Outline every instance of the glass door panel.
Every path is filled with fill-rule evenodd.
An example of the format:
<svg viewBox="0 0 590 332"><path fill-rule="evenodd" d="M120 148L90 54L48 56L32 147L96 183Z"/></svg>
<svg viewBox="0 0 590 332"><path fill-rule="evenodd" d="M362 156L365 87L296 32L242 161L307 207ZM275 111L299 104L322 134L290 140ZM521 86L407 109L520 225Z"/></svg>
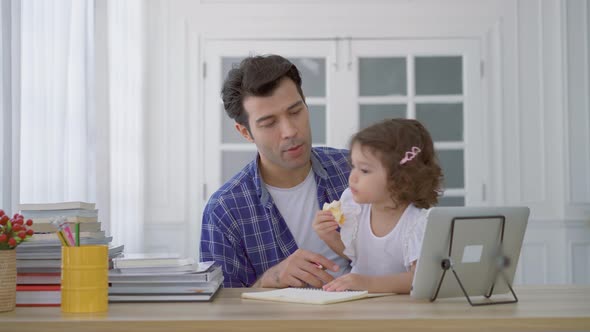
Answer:
<svg viewBox="0 0 590 332"><path fill-rule="evenodd" d="M355 64L358 88L357 104L359 115L358 128L361 129L387 118L399 117L416 119L425 125L431 134L444 175L444 193L439 202L439 206L460 205L481 200L476 189L478 184L483 184L482 171L472 171L482 166L476 156L481 152L482 140L474 135L466 136L466 129L476 133L481 123L467 123L466 118L481 119L479 108L470 106L477 104L479 93L478 66L479 60L477 44L471 41L372 41L354 40L352 44L352 59ZM472 84L474 94L466 94L465 84ZM472 148L467 152L467 145ZM472 174L469 179L465 174Z"/></svg>
<svg viewBox="0 0 590 332"><path fill-rule="evenodd" d="M463 60L461 56L418 56L414 58L415 68L415 92L417 96L424 95L462 95L463 91Z"/></svg>
<svg viewBox="0 0 590 332"><path fill-rule="evenodd" d="M406 59L393 57L389 58L384 57L368 58L359 58L359 96L377 96L400 95L405 96L407 92L406 67Z"/></svg>
<svg viewBox="0 0 590 332"><path fill-rule="evenodd" d="M308 107L310 114L310 122L312 137L312 145L326 145L326 134L327 130L326 111L326 104L317 104L313 105L308 103Z"/></svg>
<svg viewBox="0 0 590 332"><path fill-rule="evenodd" d="M416 119L422 123L428 130L434 141L443 142L462 142L464 138L463 131L463 103L436 103L416 103Z"/></svg>
<svg viewBox="0 0 590 332"><path fill-rule="evenodd" d="M365 128L373 124L388 118L407 118L407 104L359 104L359 129Z"/></svg>

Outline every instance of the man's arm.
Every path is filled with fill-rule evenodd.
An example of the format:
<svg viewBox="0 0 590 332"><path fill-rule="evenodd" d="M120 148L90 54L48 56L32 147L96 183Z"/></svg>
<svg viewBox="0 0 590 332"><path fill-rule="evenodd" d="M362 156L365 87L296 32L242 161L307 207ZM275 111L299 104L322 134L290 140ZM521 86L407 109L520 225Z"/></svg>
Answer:
<svg viewBox="0 0 590 332"><path fill-rule="evenodd" d="M202 220L202 229L200 247L200 261L213 261L222 266L224 277L224 287L230 288L233 287L245 287L248 283L248 274L247 261L244 254L236 251L234 246L229 236L222 231L219 226L221 219L216 216L213 212L206 208Z"/></svg>
<svg viewBox="0 0 590 332"><path fill-rule="evenodd" d="M339 266L330 260L321 255L303 249L299 249L281 262L267 270L252 287L272 288L297 287L305 287L309 285L313 287L320 288L326 283L335 279L324 269L328 269L335 272L339 270Z"/></svg>

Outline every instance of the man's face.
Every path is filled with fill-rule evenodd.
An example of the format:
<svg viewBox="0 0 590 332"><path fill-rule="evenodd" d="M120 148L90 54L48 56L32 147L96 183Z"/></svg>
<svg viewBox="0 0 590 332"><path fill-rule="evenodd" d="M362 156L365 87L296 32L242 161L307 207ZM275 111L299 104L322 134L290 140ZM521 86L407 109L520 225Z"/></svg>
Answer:
<svg viewBox="0 0 590 332"><path fill-rule="evenodd" d="M256 144L261 158L261 166L268 172L280 172L287 170L294 170L308 167L310 161L311 145L311 134L308 109L294 82L288 78L284 78L279 83L272 95L266 97L250 96L245 98L243 102L244 108L248 114L250 132L242 125L236 123L236 129L248 140Z"/></svg>

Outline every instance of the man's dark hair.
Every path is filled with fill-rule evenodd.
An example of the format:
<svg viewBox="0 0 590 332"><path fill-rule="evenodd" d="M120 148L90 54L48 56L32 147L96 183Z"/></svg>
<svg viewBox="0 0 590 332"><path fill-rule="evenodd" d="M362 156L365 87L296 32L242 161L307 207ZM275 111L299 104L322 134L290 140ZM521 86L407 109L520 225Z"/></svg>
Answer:
<svg viewBox="0 0 590 332"><path fill-rule="evenodd" d="M302 82L300 74L296 66L284 57L277 55L266 55L264 56L253 56L243 59L238 67L230 70L224 82L221 93L225 111L229 117L233 119L238 123L246 127L251 134L248 122L248 116L243 106L243 101L245 97L250 96L265 97L271 95L277 87L279 82L285 77L290 79L295 83L299 93L305 103L305 98L301 89Z"/></svg>

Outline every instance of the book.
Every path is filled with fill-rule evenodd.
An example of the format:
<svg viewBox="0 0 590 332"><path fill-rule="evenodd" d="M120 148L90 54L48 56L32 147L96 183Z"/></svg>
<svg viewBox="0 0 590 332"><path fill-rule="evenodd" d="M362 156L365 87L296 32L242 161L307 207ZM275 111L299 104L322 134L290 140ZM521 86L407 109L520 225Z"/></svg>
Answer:
<svg viewBox="0 0 590 332"><path fill-rule="evenodd" d="M215 292L221 285L224 279L222 275L217 278L209 282L195 282L168 284L170 283L162 284L145 283L129 284L112 284L109 288L109 294L118 295L155 294L197 294L195 293L211 294Z"/></svg>
<svg viewBox="0 0 590 332"><path fill-rule="evenodd" d="M25 285L26 284L61 284L61 275L60 271L55 273L17 273L17 281L16 279L17 284Z"/></svg>
<svg viewBox="0 0 590 332"><path fill-rule="evenodd" d="M57 260L61 261L61 243L51 241L47 241L45 245L41 246L27 246L28 242L24 242L19 245L16 250L17 261L22 260ZM120 245L116 246L109 246L108 253L109 258L113 258L122 253L124 249L124 245Z"/></svg>
<svg viewBox="0 0 590 332"><path fill-rule="evenodd" d="M141 267L119 268L114 268L111 273L117 273L127 275L143 275L148 274L152 275L156 274L183 273L198 273L207 271L213 264L213 260L208 262L203 262L187 265L175 266L171 266Z"/></svg>
<svg viewBox="0 0 590 332"><path fill-rule="evenodd" d="M329 304L355 300L369 297L368 291L357 291L329 292L321 289L309 288L285 288L276 290L257 292L250 292L242 293L241 297L244 299L249 299L282 302L288 302L310 304Z"/></svg>
<svg viewBox="0 0 590 332"><path fill-rule="evenodd" d="M30 238L27 240L32 242L37 241L52 241L56 240L59 241L59 239L57 233L53 232L54 233L36 233ZM104 231L88 232L81 231L80 234L81 242L83 238L101 239L105 238L105 236Z"/></svg>
<svg viewBox="0 0 590 332"><path fill-rule="evenodd" d="M113 260L113 265L115 269L130 268L134 268L167 267L182 266L196 264L195 259L187 257L181 257L176 254L146 253L139 253L135 254L124 254L114 259Z"/></svg>
<svg viewBox="0 0 590 332"><path fill-rule="evenodd" d="M98 218L98 210L94 209L93 210L79 209L61 209L59 210L21 210L21 213L25 219L33 219L46 218L48 219L54 217L76 217Z"/></svg>
<svg viewBox="0 0 590 332"><path fill-rule="evenodd" d="M41 269L50 268L61 268L61 258L59 259L16 259L17 272L20 274L23 268L43 268Z"/></svg>
<svg viewBox="0 0 590 332"><path fill-rule="evenodd" d="M136 295L138 294L130 295L108 295L109 302L189 302L210 301L216 293L211 294L209 293L203 293L201 294L171 294L155 295L151 294L145 295L146 294Z"/></svg>
<svg viewBox="0 0 590 332"><path fill-rule="evenodd" d="M61 247L61 242L57 238L50 239L43 239L23 242L19 247L23 247L23 251L25 251L24 247L28 249L43 247L50 247L54 246ZM105 245L109 244L112 240L112 236L107 237L102 237L98 238L90 237L80 237L80 245Z"/></svg>
<svg viewBox="0 0 590 332"><path fill-rule="evenodd" d="M109 270L109 282L113 285L117 283L121 284L126 283L126 284L149 283L153 284L160 283L171 283L196 282L208 282L214 280L223 274L220 265L215 264L205 271L196 273L172 272L155 273L135 274L126 274L118 272L115 270Z"/></svg>
<svg viewBox="0 0 590 332"><path fill-rule="evenodd" d="M61 302L61 287L58 283L57 285L16 285L16 306L20 307L23 306L59 306Z"/></svg>
<svg viewBox="0 0 590 332"><path fill-rule="evenodd" d="M78 217L67 217L67 221L73 229L73 224L79 223L80 231L93 232L101 230L101 223L97 221L97 217L92 217L88 218L84 217ZM48 233L57 231L56 226L50 223L51 218L33 218L33 224L31 227L35 233Z"/></svg>
<svg viewBox="0 0 590 332"><path fill-rule="evenodd" d="M70 202L66 202L46 203L39 203L19 204L19 210L23 211L24 210L67 210L76 209L95 210L95 203L90 203L78 201L74 201Z"/></svg>

